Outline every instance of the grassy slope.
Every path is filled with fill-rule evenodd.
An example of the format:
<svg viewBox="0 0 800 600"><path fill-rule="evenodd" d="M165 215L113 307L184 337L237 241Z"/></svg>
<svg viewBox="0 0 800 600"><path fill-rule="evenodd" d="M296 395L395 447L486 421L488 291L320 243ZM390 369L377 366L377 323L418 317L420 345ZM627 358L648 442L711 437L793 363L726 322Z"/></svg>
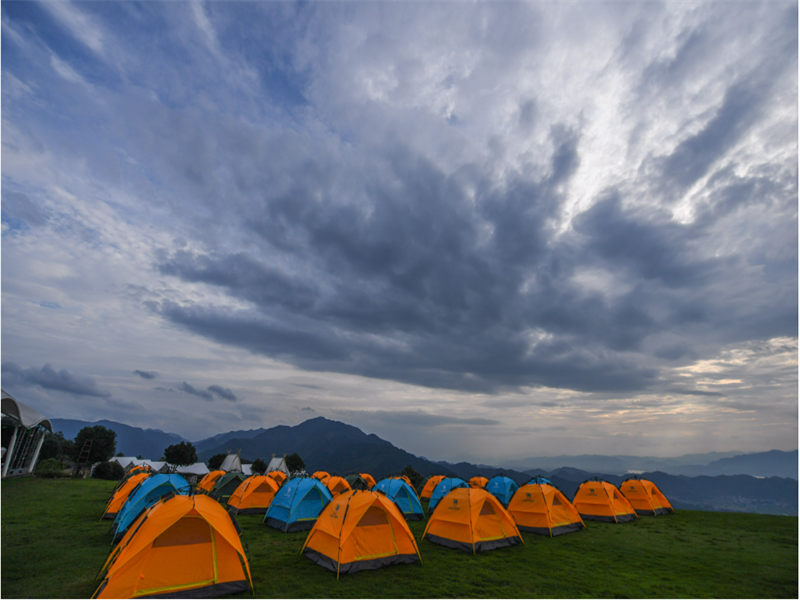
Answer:
<svg viewBox="0 0 800 600"><path fill-rule="evenodd" d="M551 539L525 534L526 545L473 555L417 541L425 564L394 567L342 577L338 582L331 573L299 555L306 534L284 534L263 525L259 516L241 516L239 520L248 548L257 597L794 597L798 597L798 521L796 517L682 511L665 517L645 518L622 526L588 522L588 531ZM96 586L94 578L110 549L109 521L98 521L113 486L112 482L92 481L17 479L2 482L2 595L6 598L44 597L89 598ZM410 524L419 540L425 523Z"/></svg>

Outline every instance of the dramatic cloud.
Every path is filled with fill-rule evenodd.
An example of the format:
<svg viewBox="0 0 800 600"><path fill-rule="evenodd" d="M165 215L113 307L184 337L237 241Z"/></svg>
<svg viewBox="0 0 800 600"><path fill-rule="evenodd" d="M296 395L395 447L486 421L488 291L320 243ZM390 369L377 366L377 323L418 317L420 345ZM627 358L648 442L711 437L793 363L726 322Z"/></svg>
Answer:
<svg viewBox="0 0 800 600"><path fill-rule="evenodd" d="M518 456L565 443L572 452L668 453L796 448L798 292L797 3L777 1L730 4L352 3L4 3L3 8L3 272L3 359L21 364L60 364L71 372L89 372L117 399L157 408L158 426L194 439L232 429L295 423L309 413L346 420L419 453L453 459ZM71 414L131 418L135 411L106 402L65 407ZM152 388L157 371L121 371L125 364L148 364L182 384ZM31 370L4 368L4 385L33 386Z"/></svg>
<svg viewBox="0 0 800 600"><path fill-rule="evenodd" d="M89 396L101 398L109 398L111 393L98 387L94 379L88 376L71 373L64 369L57 371L49 364L45 364L41 369L31 368L24 369L12 362L4 361L2 367L3 384L10 386L18 385L24 387L33 385L52 390L61 391L80 396Z"/></svg>

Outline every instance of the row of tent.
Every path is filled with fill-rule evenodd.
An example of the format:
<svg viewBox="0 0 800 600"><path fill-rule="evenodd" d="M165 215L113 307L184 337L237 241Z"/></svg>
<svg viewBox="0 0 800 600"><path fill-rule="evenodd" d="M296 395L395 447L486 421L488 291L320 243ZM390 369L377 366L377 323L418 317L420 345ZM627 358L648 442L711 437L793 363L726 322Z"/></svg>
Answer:
<svg viewBox="0 0 800 600"><path fill-rule="evenodd" d="M104 517L115 519L112 528L116 545L101 573L103 579L95 597L181 595L183 590L209 597L253 588L235 514L264 514L264 522L283 531L309 531L301 553L317 563L339 574L419 561L419 549L406 521L425 518L419 496L407 478L395 477L376 482L366 474L358 474L339 491L337 478L321 472L288 480L283 473L246 478L238 473L211 473L193 490L179 474L158 474L143 468L129 472L110 497ZM673 511L667 500L652 482L633 478L622 483L623 493L611 483L598 480L583 483L572 504L548 479L536 478L519 488L510 478L474 479L469 483L457 478L430 477L420 494L432 512L422 537L434 543L475 553L523 543L520 530L553 536L585 528L582 518L618 522L636 519L636 510L644 514L662 514Z"/></svg>

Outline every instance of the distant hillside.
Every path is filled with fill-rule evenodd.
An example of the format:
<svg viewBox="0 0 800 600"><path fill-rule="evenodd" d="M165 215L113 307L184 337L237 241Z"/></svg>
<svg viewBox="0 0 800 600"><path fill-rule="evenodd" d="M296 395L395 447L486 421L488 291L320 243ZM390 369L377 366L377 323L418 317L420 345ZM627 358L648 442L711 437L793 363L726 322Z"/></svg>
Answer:
<svg viewBox="0 0 800 600"><path fill-rule="evenodd" d="M579 469L588 472L601 472L622 475L632 472L654 472L658 471L675 475L699 476L736 475L741 474L759 477L781 477L798 478L798 450L787 452L773 450L768 452L746 454L739 452L696 454L668 458L642 457L623 455L612 456L602 455L590 455L543 457L509 461L508 466L529 473L543 469L551 471L564 467Z"/></svg>
<svg viewBox="0 0 800 600"><path fill-rule="evenodd" d="M117 433L117 453L121 452L126 456L141 456L147 459L158 460L162 455L166 447L186 440L177 434L164 432L156 429L144 429L106 420L102 420L95 422L87 422L79 420L63 419L50 419L55 432L62 431L66 439L74 439L77 434L83 427L101 425L112 430Z"/></svg>
<svg viewBox="0 0 800 600"><path fill-rule="evenodd" d="M413 455L372 434L368 435L357 428L340 422L318 417L293 427L279 426L266 430L251 438L230 438L215 447L206 447L198 453L200 460L205 460L218 453L241 450L241 456L252 460L259 458L266 460L274 456L296 453L303 459L309 472L320 470L342 474L358 471L368 472L377 479L399 472L409 464L423 475L442 473L452 475L449 471L440 465Z"/></svg>
<svg viewBox="0 0 800 600"><path fill-rule="evenodd" d="M780 477L798 479L798 451L784 452L776 450L766 452L747 454L717 460L705 466L686 466L680 469L681 474L692 476L705 475L709 476L722 475L736 475L745 474L760 477Z"/></svg>
<svg viewBox="0 0 800 600"><path fill-rule="evenodd" d="M251 439L267 431L264 427L257 429L233 431L216 435L199 441L194 443L195 447L198 452L209 449L216 448L220 445L235 439Z"/></svg>
<svg viewBox="0 0 800 600"><path fill-rule="evenodd" d="M681 469L687 466L700 465L705 465L721 459L741 455L741 452L713 452L704 454L689 454L677 457L664 458L647 456L617 455L565 455L546 457L533 457L509 461L507 465L518 470L527 472L538 469L553 470L563 467L580 469L588 472L599 471L621 475L634 471L659 471L682 474Z"/></svg>

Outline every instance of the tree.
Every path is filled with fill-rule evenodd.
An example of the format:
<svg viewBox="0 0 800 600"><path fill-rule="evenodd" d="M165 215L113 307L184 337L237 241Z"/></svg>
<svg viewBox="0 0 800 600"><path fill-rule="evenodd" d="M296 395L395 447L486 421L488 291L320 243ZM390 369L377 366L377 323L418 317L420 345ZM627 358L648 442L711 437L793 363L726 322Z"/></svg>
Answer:
<svg viewBox="0 0 800 600"><path fill-rule="evenodd" d="M197 461L197 454L193 443L183 441L178 444L168 446L164 451L165 461L171 465L185 466L194 465Z"/></svg>
<svg viewBox="0 0 800 600"><path fill-rule="evenodd" d="M257 458L251 465L251 472L255 474L263 475L266 471L268 466L266 462L260 458Z"/></svg>
<svg viewBox="0 0 800 600"><path fill-rule="evenodd" d="M65 458L72 458L74 446L74 441L64 439L63 432L54 433L46 432L39 455L38 460L41 461L53 458L61 460Z"/></svg>
<svg viewBox="0 0 800 600"><path fill-rule="evenodd" d="M305 469L305 464L301 457L297 453L293 453L293 454L286 456L285 459L286 466L290 472L297 472L301 471Z"/></svg>
<svg viewBox="0 0 800 600"><path fill-rule="evenodd" d="M125 473L123 468L117 461L110 462L102 462L95 467L92 473L92 477L95 478L107 480L121 480Z"/></svg>
<svg viewBox="0 0 800 600"><path fill-rule="evenodd" d="M412 484L415 489L419 487L423 480L422 476L412 465L407 465L403 470L401 474L409 478Z"/></svg>
<svg viewBox="0 0 800 600"><path fill-rule="evenodd" d="M90 464L94 463L107 461L113 457L116 451L116 432L110 429L100 425L84 427L80 430L75 438L75 445L72 456L73 460L77 461L87 440L92 440L91 449L87 460L85 461Z"/></svg>
<svg viewBox="0 0 800 600"><path fill-rule="evenodd" d="M208 459L207 463L209 470L218 470L227 456L227 453L220 453L215 455Z"/></svg>

